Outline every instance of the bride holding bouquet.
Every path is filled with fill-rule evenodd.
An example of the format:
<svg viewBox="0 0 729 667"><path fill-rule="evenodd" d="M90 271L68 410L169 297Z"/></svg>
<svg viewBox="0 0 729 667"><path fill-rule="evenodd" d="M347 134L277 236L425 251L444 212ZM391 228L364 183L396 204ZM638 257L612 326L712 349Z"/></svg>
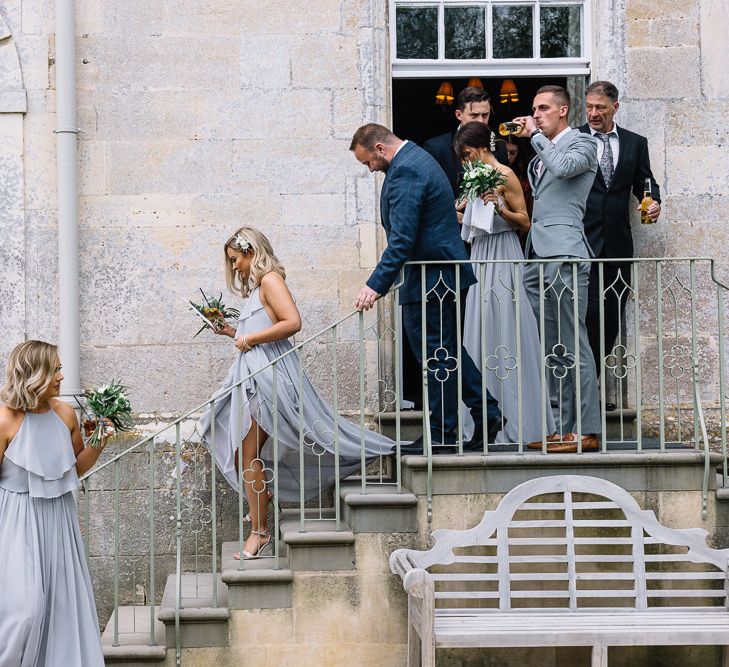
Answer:
<svg viewBox="0 0 729 667"><path fill-rule="evenodd" d="M519 409L521 405L523 443L542 439L542 410L546 410L547 434L555 430L547 391L547 402L542 408L540 347L536 320L521 281L515 278L516 262L493 263L473 265L478 282L467 293L464 323L464 345L469 355L480 362L489 392L498 400L505 422L496 439L497 443L519 443ZM454 139L454 149L464 165L464 175L461 186L461 199L469 200L463 218L462 238L471 243L471 260L525 260L517 233L529 231L530 222L522 189L518 177L509 167L499 163L494 156L495 136L489 127L481 123L473 122L461 126ZM519 310L520 350L517 356L517 306ZM516 363L521 367L522 380L520 397Z"/></svg>
<svg viewBox="0 0 729 667"><path fill-rule="evenodd" d="M212 413L208 411L201 419L200 430L207 446L213 450L211 421L215 419L215 460L231 487L238 490L238 452L241 444L233 439L235 420L241 417L243 486L250 508L251 531L245 543L243 557L260 556L272 540L267 528L268 489L265 470L273 470L273 442L264 447L277 425L278 445L278 501L299 502L301 484L307 499L335 484L334 432L338 432L339 476L344 478L359 468L362 434L359 427L336 414L320 396L305 374L301 394L299 360L296 354L289 354L276 363L277 413L273 413L274 369L271 363L293 348L288 338L301 329L301 318L285 281L286 273L266 237L254 227L241 227L224 244L226 279L229 290L244 298L237 327L222 323L213 328L216 333L233 338L238 352L223 385L225 390L248 377L242 386L243 404L241 409L232 409L230 392L216 400ZM369 458L392 453L394 442L372 431L364 431L365 456ZM300 465L300 435L303 430L303 437L303 480Z"/></svg>

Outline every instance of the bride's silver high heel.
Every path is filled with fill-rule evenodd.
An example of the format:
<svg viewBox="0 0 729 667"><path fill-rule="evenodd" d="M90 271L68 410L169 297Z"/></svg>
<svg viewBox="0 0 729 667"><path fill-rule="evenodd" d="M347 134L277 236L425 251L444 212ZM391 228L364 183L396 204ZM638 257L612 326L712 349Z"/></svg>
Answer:
<svg viewBox="0 0 729 667"><path fill-rule="evenodd" d="M243 559L250 559L259 557L263 557L265 552L273 545L271 534L266 530L257 531L252 529L250 534L253 534L259 536L257 550L253 553L243 550ZM240 561L240 554L234 554L233 558ZM269 538L264 541L260 538Z"/></svg>

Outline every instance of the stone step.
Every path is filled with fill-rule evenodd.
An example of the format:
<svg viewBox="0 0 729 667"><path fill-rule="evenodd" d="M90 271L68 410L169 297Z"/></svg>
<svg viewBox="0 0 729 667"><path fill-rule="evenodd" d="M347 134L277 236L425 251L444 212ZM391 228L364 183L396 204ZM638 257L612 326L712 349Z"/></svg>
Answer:
<svg viewBox="0 0 729 667"><path fill-rule="evenodd" d="M368 484L363 491L361 483L347 481L341 483L340 490L343 518L355 533L366 532L370 533L381 532L417 532L417 497L405 489L398 490L395 484Z"/></svg>
<svg viewBox="0 0 729 667"><path fill-rule="evenodd" d="M155 664L163 665L166 658L165 627L157 618L159 607L155 605L153 626L154 638L150 637L150 606L120 606L111 616L102 634L102 646L105 664L120 667L148 667ZM114 641L114 626L118 613L118 639L116 645Z"/></svg>
<svg viewBox="0 0 729 667"><path fill-rule="evenodd" d="M340 520L339 530L333 517L333 510L307 511L302 533L299 510L289 511L284 510L281 515L280 528L282 541L285 545L291 571L310 570L350 570L355 568L354 534L351 529L345 522Z"/></svg>
<svg viewBox="0 0 729 667"><path fill-rule="evenodd" d="M228 621L229 617L227 587L219 575L217 585L217 606L214 606L213 591L213 578L211 573L184 573L182 577L180 613L180 644L182 648L214 647L229 646ZM167 579L158 618L165 624L166 646L175 646L175 622L176 574L170 574Z"/></svg>
<svg viewBox="0 0 729 667"><path fill-rule="evenodd" d="M232 556L239 551L239 542L224 542L222 546L222 580L228 587L228 609L267 609L292 607L292 590L293 574L286 557L280 557L277 565L273 556L267 556L239 561ZM272 553L272 549L265 552Z"/></svg>
<svg viewBox="0 0 729 667"><path fill-rule="evenodd" d="M634 408L625 408L606 412L607 437L612 440L622 439L629 440L636 438L635 424L638 413ZM422 435L423 412L419 410L402 410L400 414L400 435L402 443L414 440ZM379 415L378 418L382 426L382 433L393 440L396 436L396 412L386 412Z"/></svg>

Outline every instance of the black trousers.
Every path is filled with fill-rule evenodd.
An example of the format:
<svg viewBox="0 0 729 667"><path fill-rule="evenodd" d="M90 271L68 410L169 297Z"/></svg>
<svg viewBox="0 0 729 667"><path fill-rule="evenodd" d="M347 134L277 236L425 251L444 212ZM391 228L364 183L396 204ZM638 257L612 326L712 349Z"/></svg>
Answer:
<svg viewBox="0 0 729 667"><path fill-rule="evenodd" d="M586 317L586 325L589 342L593 355L598 376L601 371L600 340L600 301L603 300L604 318L602 330L604 334L604 348L606 357L612 354L617 337L619 331L625 331L624 311L631 284L631 264L627 262L603 262L603 294L600 293L599 274L600 263L594 262L591 267L588 291L588 307Z"/></svg>

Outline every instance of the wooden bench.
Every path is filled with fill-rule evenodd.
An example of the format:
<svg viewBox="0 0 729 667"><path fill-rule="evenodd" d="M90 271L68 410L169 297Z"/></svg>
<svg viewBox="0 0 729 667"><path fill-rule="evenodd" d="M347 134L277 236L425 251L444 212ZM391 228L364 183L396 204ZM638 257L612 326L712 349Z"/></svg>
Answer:
<svg viewBox="0 0 729 667"><path fill-rule="evenodd" d="M485 512L481 523L469 530L438 530L433 533L435 544L429 551L398 549L390 555L390 569L401 577L408 596L409 664L435 665L435 648L592 646L592 667L607 667L608 646L671 645L724 645L724 665L728 667L729 626L727 572L729 549L717 550L707 547L705 529L670 529L660 524L652 511L642 510L629 493L609 481L587 476L561 475L538 478L519 485L504 497L496 510Z"/></svg>

